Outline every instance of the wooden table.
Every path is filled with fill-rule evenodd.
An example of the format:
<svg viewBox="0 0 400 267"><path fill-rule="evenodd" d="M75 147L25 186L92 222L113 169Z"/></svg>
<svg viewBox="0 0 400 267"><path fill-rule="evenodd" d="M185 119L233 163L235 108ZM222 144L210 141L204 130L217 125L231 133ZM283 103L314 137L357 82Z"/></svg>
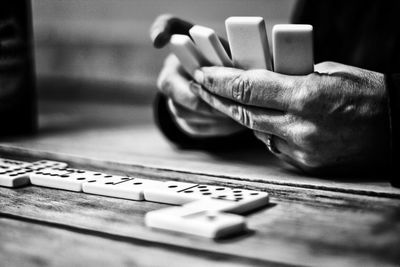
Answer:
<svg viewBox="0 0 400 267"><path fill-rule="evenodd" d="M168 143L153 125L150 105L131 104L118 104L111 101L87 101L77 98L73 100L63 97L63 99L42 99L40 103L40 130L38 136L3 138L0 143L0 156L31 161L44 158L68 162L73 167L104 171L114 174L127 174L139 177L160 180L176 180L261 190L271 194L271 204L267 207L247 215L249 231L242 235L222 240L212 240L191 236L149 229L144 226L143 219L146 212L167 206L159 203L131 201L32 186L15 189L0 188L0 266L216 266L400 266L400 190L393 188L382 177L370 178L356 177L349 179L310 177L297 173L268 154L260 142L259 150L224 151L212 154L202 151L180 150Z"/></svg>

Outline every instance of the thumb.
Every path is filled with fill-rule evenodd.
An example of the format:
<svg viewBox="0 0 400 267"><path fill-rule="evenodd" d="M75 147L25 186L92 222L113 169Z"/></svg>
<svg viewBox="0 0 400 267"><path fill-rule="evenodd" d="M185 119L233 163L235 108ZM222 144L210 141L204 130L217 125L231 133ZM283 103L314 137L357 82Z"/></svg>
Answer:
<svg viewBox="0 0 400 267"><path fill-rule="evenodd" d="M174 16L170 14L164 14L157 17L153 23L150 29L150 37L153 43L154 47L158 48L162 48L169 42L170 38L173 34L181 34L188 35L190 28L194 25L191 23Z"/></svg>

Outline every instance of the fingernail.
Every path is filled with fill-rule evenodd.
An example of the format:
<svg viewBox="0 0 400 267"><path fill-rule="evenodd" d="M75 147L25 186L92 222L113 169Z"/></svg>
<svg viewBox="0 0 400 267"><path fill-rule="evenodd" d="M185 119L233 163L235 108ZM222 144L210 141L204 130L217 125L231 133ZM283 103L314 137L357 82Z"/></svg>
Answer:
<svg viewBox="0 0 400 267"><path fill-rule="evenodd" d="M203 72L199 70L195 70L194 74L194 78L197 83L202 84L203 84L204 80L204 74Z"/></svg>

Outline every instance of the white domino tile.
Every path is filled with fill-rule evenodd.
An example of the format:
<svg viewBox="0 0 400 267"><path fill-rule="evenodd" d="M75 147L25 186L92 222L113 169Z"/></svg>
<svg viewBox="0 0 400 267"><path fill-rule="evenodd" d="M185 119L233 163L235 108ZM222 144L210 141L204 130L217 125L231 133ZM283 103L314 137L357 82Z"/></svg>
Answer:
<svg viewBox="0 0 400 267"><path fill-rule="evenodd" d="M87 193L100 195L133 200L144 200L144 193L143 193L146 188L158 186L161 182L150 180L137 178L121 177L115 177L117 178L105 179L99 179L97 180L93 179L88 181L82 185L83 192Z"/></svg>
<svg viewBox="0 0 400 267"><path fill-rule="evenodd" d="M214 199L223 201L229 203L226 207L221 210L237 213L245 213L258 208L265 206L269 203L269 197L268 193L258 191L241 189L237 188L233 188L218 186L202 185L198 185L187 189L182 190L177 193L179 195L184 195L188 199L195 200Z"/></svg>
<svg viewBox="0 0 400 267"><path fill-rule="evenodd" d="M57 167L55 166L64 167L68 165L63 162L51 161L47 160L43 160L31 163L11 160L1 159L0 162L1 167L0 168L0 186L9 187L18 187L26 185L30 183L30 176L37 170L38 170L50 167Z"/></svg>
<svg viewBox="0 0 400 267"><path fill-rule="evenodd" d="M189 37L184 35L175 34L171 36L169 46L171 50L177 57L185 70L188 74L193 75L194 71L202 66L206 66L211 64L207 60L197 48Z"/></svg>
<svg viewBox="0 0 400 267"><path fill-rule="evenodd" d="M146 226L154 228L177 232L211 238L220 238L242 232L246 229L246 224L245 219L241 216L233 214L223 213L216 211L212 211L192 209L185 207L170 207L164 209L148 212L145 217L145 222Z"/></svg>
<svg viewBox="0 0 400 267"><path fill-rule="evenodd" d="M34 171L23 167L14 167L16 168L12 168L4 169L0 170L0 186L9 187L13 188L14 187L18 187L22 186L27 185L30 183L30 174Z"/></svg>
<svg viewBox="0 0 400 267"><path fill-rule="evenodd" d="M45 168L47 169L42 169L32 172L30 176L30 180L33 185L41 186L66 190L80 192L82 191L82 184L91 179L95 179L92 177L103 177L108 176L112 177L112 175L105 174L83 170L66 168Z"/></svg>
<svg viewBox="0 0 400 267"><path fill-rule="evenodd" d="M274 71L279 73L291 75L305 75L314 72L313 42L313 28L311 25L301 24L278 24L273 27L272 44L273 42Z"/></svg>
<svg viewBox="0 0 400 267"><path fill-rule="evenodd" d="M246 229L246 223L244 217L224 212L244 213L268 204L268 194L264 192L217 186L203 185L192 183L169 181L163 182L152 180L107 174L79 169L66 168L66 163L45 160L28 164L10 161L2 159L0 163L6 168L0 168L0 186L15 187L29 184L92 194L134 200L144 200L184 206L174 207L148 212L145 217L145 224L150 227L209 238L219 238L239 233Z"/></svg>
<svg viewBox="0 0 400 267"><path fill-rule="evenodd" d="M0 171L4 170L8 170L14 168L20 167L24 167L30 165L30 163L29 162L25 162L21 161L13 160L8 159L0 158Z"/></svg>
<svg viewBox="0 0 400 267"><path fill-rule="evenodd" d="M265 206L269 203L269 197L268 193L258 191L233 188L218 186L202 185L191 183L174 182L168 181L152 187L146 188L144 191L146 201L151 201L169 204L180 205L186 204L195 201L210 199L216 199L228 203L223 210L236 213L244 213Z"/></svg>
<svg viewBox="0 0 400 267"><path fill-rule="evenodd" d="M157 186L145 188L144 192L144 196L146 201L150 201L164 203L168 204L181 205L187 203L191 201L196 200L190 196L185 194L178 194L179 192L196 186L198 184L190 183L170 181L169 181L158 184Z"/></svg>
<svg viewBox="0 0 400 267"><path fill-rule="evenodd" d="M195 25L189 31L190 35L194 41L197 47L207 60L213 65L217 66L221 66L232 67L233 65L231 60L225 50L216 33L211 29L203 26Z"/></svg>
<svg viewBox="0 0 400 267"><path fill-rule="evenodd" d="M26 167L32 170L38 170L46 168L65 168L69 165L67 163L63 162L54 161L48 160L40 160L42 161L38 161L31 163L27 166Z"/></svg>
<svg viewBox="0 0 400 267"><path fill-rule="evenodd" d="M265 69L272 70L272 63L264 19L261 17L229 17L225 22L226 29L234 66L243 69Z"/></svg>

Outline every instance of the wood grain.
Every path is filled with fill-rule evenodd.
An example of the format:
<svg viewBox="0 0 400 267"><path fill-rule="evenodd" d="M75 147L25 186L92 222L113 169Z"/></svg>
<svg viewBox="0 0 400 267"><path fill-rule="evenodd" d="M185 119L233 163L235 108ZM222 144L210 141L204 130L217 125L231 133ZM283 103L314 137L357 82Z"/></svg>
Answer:
<svg viewBox="0 0 400 267"><path fill-rule="evenodd" d="M354 193L358 194L394 197L400 198L400 190L392 187L384 177L377 176L368 178L361 176L344 179L339 177L317 178L294 172L293 168L288 167L269 154L261 142L259 148L244 150L235 149L214 153L204 151L186 150L179 150L165 140L152 121L152 112L149 106L138 106L118 105L107 103L90 103L55 101L40 102L40 130L38 136L3 139L0 143L0 156L40 158L50 158L88 166L116 166L123 169L128 169L132 167L176 171L195 174L205 174L230 178L236 180L257 181L272 184Z"/></svg>
<svg viewBox="0 0 400 267"><path fill-rule="evenodd" d="M126 240L138 240L217 255L225 255L251 262L279 263L291 265L334 266L394 266L400 262L398 251L400 243L400 201L386 198L369 197L315 190L299 189L293 190L279 186L268 186L253 182L252 187L271 192L273 197L271 206L248 216L249 227L252 231L245 235L230 239L217 241L149 229L142 224L145 212L163 207L165 205L148 202L137 202L37 187L28 187L17 189L0 188L0 211L3 216L16 216L40 222L49 222L58 225L98 232ZM232 180L219 178L215 183L232 185Z"/></svg>
<svg viewBox="0 0 400 267"><path fill-rule="evenodd" d="M185 251L154 246L150 244L139 244L122 240L106 238L101 236L89 235L87 233L74 231L70 229L62 229L39 224L6 218L0 218L0 258L1 266L96 266L165 266L166 260L176 266L186 267L189 265L194 267L213 266L229 267L246 266L266 266L256 262L247 262L225 255L214 256L209 254L195 254Z"/></svg>
<svg viewBox="0 0 400 267"><path fill-rule="evenodd" d="M44 158L66 161L73 167L103 171L113 174L125 174L159 180L175 180L260 190L270 192L272 205L247 216L250 230L245 234L227 239L214 241L191 236L149 229L143 225L144 213L166 206L158 203L131 201L31 186L17 189L0 188L0 217L13 220L5 229L20 229L22 224L40 228L27 239L28 249L24 250L22 240L26 231L21 229L21 236L16 235L15 247L28 253L34 245L43 242L60 231L69 231L71 239L76 239L84 251L93 254L89 244L75 234L83 234L90 238L100 238L106 247L116 241L139 246L148 254L155 248L160 248L159 255L169 264L168 255L177 259L181 256L194 257L194 263L218 262L256 265L309 266L399 266L400 262L400 190L390 187L382 177L369 178L359 177L345 180L334 177L326 179L301 175L276 160L263 149L244 151L235 150L215 153L176 149L164 139L151 123L151 107L119 105L107 103L66 102L61 100L40 102L40 133L36 136L3 139L0 144L0 156L32 161ZM10 240L10 235L1 231L0 246L8 258L9 252L3 240ZM43 252L39 258L51 262L51 253ZM129 261L128 255L121 251L120 257ZM48 232L42 240L40 231ZM178 263L187 262L185 257ZM139 261L147 262L138 256ZM36 263L33 257L31 264Z"/></svg>

